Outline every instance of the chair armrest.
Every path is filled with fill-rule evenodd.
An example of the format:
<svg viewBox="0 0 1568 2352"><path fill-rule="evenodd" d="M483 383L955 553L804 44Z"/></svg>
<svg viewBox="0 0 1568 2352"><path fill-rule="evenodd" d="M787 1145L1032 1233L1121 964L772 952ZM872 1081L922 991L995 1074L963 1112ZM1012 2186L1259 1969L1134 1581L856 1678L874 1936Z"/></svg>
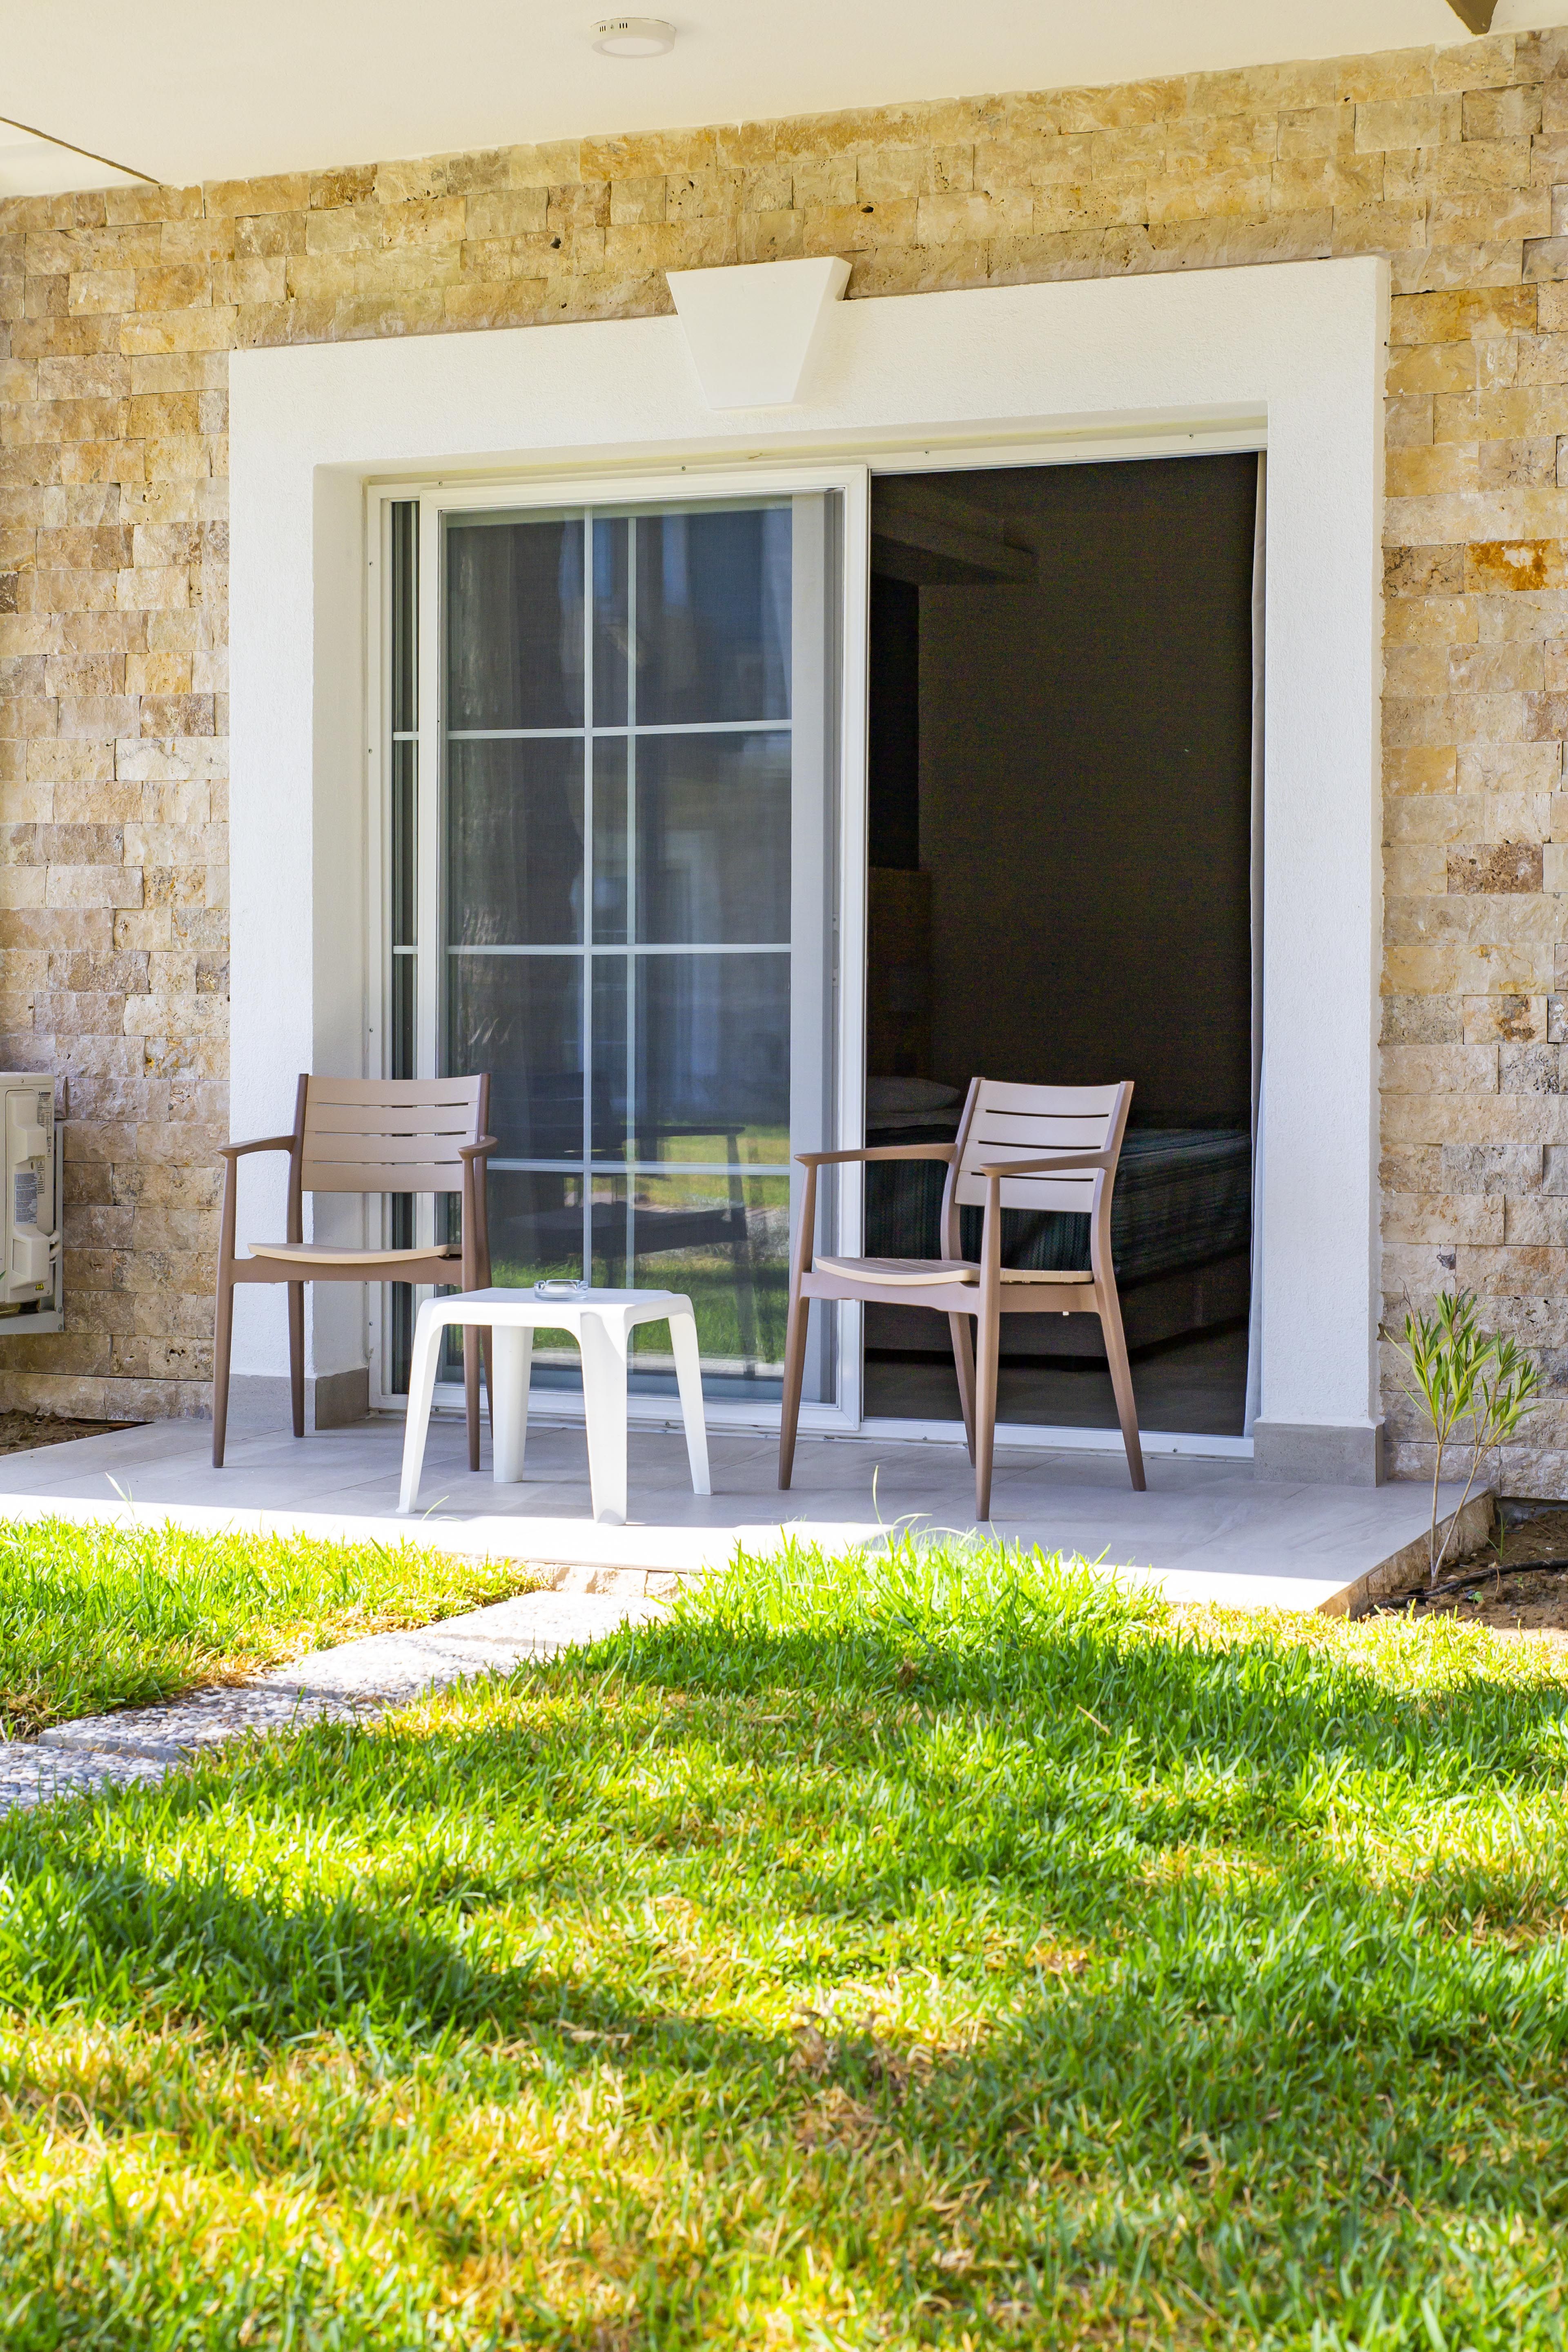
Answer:
<svg viewBox="0 0 1568 2352"><path fill-rule="evenodd" d="M492 1136L486 1136L473 1143L458 1147L458 1156L465 1160L471 1160L487 1155L499 1148L499 1139Z"/></svg>
<svg viewBox="0 0 1568 2352"><path fill-rule="evenodd" d="M984 1179L999 1179L1056 1171L1071 1172L1089 1172L1098 1169L1109 1170L1112 1164L1109 1152L1101 1150L1058 1154L1037 1159L976 1166L973 1173Z"/></svg>
<svg viewBox="0 0 1568 2352"><path fill-rule="evenodd" d="M258 1152L280 1150L292 1152L297 1139L293 1134L230 1143L218 1148L221 1156L232 1161L242 1156Z"/></svg>
<svg viewBox="0 0 1568 2352"><path fill-rule="evenodd" d="M936 1160L952 1163L956 1154L956 1144L932 1144L899 1147L870 1147L815 1153L799 1153L795 1156L799 1164L808 1168L838 1163L896 1160Z"/></svg>

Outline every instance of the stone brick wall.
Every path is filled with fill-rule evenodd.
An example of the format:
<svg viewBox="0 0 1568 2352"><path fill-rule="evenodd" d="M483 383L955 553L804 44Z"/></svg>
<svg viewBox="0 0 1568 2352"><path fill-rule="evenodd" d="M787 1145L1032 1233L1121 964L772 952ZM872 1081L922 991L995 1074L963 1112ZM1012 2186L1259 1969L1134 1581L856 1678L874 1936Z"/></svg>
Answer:
<svg viewBox="0 0 1568 2352"><path fill-rule="evenodd" d="M1489 1317L1542 1349L1553 1399L1506 1474L1512 1491L1568 1494L1568 1120L1560 1089L1568 1017L1568 804L1561 772L1568 715L1568 35L1546 32L1364 58L302 173L266 181L0 204L0 817L3 821L4 1065L58 1068L69 1076L67 1336L5 1346L0 1402L121 1417L205 1410L216 1180L211 1152L226 1126L224 556L226 354L249 344L484 329L664 310L666 268L839 252L853 263L849 296L1380 251L1391 258L1394 292L1387 458L1385 1271L1392 1297L1459 1279L1483 1294ZM1422 1467L1405 1407L1390 1394L1398 1468Z"/></svg>

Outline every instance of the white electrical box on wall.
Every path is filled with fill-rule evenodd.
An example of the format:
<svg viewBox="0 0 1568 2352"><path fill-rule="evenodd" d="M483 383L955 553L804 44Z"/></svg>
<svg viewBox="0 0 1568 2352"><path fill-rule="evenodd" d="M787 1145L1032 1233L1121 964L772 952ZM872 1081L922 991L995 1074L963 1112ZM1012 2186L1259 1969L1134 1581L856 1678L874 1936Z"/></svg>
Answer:
<svg viewBox="0 0 1568 2352"><path fill-rule="evenodd" d="M55 1081L46 1074L0 1074L0 1145L4 1157L0 1197L0 1338L60 1331L63 1328L61 1212L63 1122L56 1118Z"/></svg>

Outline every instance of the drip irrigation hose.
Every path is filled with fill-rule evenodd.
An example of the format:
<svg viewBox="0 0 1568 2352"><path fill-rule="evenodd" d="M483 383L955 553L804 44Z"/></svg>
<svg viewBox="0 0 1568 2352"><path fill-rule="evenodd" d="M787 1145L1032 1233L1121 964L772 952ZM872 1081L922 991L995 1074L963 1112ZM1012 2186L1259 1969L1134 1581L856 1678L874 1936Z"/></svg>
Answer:
<svg viewBox="0 0 1568 2352"><path fill-rule="evenodd" d="M1458 1592L1508 1574L1530 1572L1568 1570L1568 1557L1511 1562L1497 1561L1489 1566L1420 1591L1413 1597L1419 1602Z"/></svg>

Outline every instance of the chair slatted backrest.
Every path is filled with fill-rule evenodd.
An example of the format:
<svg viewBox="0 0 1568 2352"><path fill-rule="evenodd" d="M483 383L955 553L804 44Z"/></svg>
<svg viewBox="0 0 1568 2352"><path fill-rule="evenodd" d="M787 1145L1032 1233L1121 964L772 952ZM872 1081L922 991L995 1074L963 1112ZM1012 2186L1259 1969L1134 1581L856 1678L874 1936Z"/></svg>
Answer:
<svg viewBox="0 0 1568 2352"><path fill-rule="evenodd" d="M973 1080L961 1127L953 1181L954 1197L958 1205L984 1205L988 1189L986 1180L974 1171L982 1167L1074 1150L1100 1150L1120 1146L1131 1092L1130 1083L1094 1087L1068 1087L1011 1084L978 1078ZM1000 1189L1001 1205L1007 1210L1093 1212L1096 1171L1080 1174L1003 1179Z"/></svg>
<svg viewBox="0 0 1568 2352"><path fill-rule="evenodd" d="M306 1192L451 1193L462 1190L463 1166L458 1147L479 1140L488 1109L488 1081L483 1076L434 1080L353 1080L310 1076L304 1083L300 1186Z"/></svg>

